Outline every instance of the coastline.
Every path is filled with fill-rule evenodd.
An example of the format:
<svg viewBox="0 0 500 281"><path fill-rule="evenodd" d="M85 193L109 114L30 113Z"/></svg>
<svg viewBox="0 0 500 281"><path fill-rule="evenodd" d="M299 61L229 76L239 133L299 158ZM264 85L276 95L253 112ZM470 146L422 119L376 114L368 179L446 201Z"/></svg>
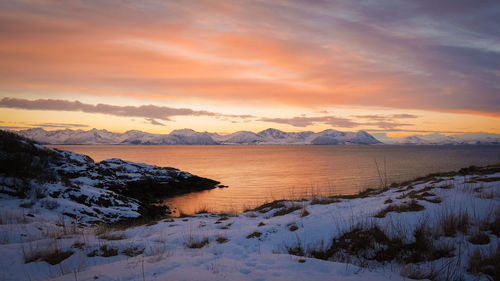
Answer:
<svg viewBox="0 0 500 281"><path fill-rule="evenodd" d="M434 280L457 277L467 280L487 279L487 274L496 278L496 272L486 265L497 262L495 258L500 243L497 225L500 220L500 166L465 169L461 172L432 175L383 190L369 190L354 196L321 197L303 200L273 202L240 214L226 213L208 213L151 221L143 225L116 226L108 225L90 229L62 227L24 217L25 222L3 223L1 227L5 242L0 246L1 250L13 259L0 259L1 268L7 268L8 280L21 280L27 276L40 278L40 272L52 272L51 280L91 280L96 277L101 280L155 278L174 280L214 280L227 279L250 280L264 276L269 280L287 279L292 280L322 280L336 276L353 280L404 280L408 278L426 278ZM25 263L26 257L55 248L71 255L54 265L39 259ZM60 234L51 233L48 237L32 233L35 226L59 228ZM21 240L13 233L21 226L26 236Z"/></svg>

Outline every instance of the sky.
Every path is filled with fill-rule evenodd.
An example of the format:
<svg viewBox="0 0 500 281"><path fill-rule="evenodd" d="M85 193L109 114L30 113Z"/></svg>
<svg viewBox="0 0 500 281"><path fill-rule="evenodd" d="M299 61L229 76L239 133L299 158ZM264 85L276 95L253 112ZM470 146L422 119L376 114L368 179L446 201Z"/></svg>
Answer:
<svg viewBox="0 0 500 281"><path fill-rule="evenodd" d="M167 133L175 129L190 128L199 131L226 133L242 130L259 131L270 127L288 131L336 129L343 131L364 130L396 136L431 133L456 134L468 132L500 133L500 1L463 0L299 1L112 1L1 0L0 5L0 127L6 129L41 127L47 129L104 129L119 132L135 129L153 133Z"/></svg>

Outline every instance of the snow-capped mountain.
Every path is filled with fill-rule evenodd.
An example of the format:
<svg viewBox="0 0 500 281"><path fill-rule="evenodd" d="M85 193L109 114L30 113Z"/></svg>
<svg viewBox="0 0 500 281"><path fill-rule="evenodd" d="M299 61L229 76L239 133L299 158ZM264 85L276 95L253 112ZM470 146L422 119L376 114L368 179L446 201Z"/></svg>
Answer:
<svg viewBox="0 0 500 281"><path fill-rule="evenodd" d="M261 137L262 136L266 143L273 144L279 143L282 144L314 144L308 139L316 133L310 131L298 132L285 132L275 129L270 128L265 130L258 133Z"/></svg>
<svg viewBox="0 0 500 281"><path fill-rule="evenodd" d="M212 139L218 143L223 144L258 144L263 142L264 140L262 136L253 132L247 131L239 131L234 133L226 135L220 135L216 133L212 134L211 135Z"/></svg>
<svg viewBox="0 0 500 281"><path fill-rule="evenodd" d="M243 144L247 145L262 144L271 144L278 145L283 144L306 145L333 145L356 144L378 144L382 143L364 131L352 132L344 132L333 130L326 130L321 132L315 133L311 131L297 132L286 132L270 128L257 133L246 131L240 131L230 134L224 135L220 135L216 133L198 132L190 129L174 130L169 134L153 134L135 130L128 131L124 133L116 133L105 130L101 130L93 129L88 131L67 129L63 130L49 131L39 128L35 128L16 132L20 135L45 144L117 144L140 145L206 145L229 144Z"/></svg>
<svg viewBox="0 0 500 281"><path fill-rule="evenodd" d="M396 140L396 143L400 144L411 145L496 145L500 144L500 135L492 134L473 133L469 133L457 135L444 135L437 133L433 134L427 135L415 135Z"/></svg>
<svg viewBox="0 0 500 281"><path fill-rule="evenodd" d="M200 133L190 129L184 129L180 130L176 130L172 131L169 135L167 135L162 139L164 140L163 144L178 144L201 145L212 145L217 144L210 136L208 133Z"/></svg>

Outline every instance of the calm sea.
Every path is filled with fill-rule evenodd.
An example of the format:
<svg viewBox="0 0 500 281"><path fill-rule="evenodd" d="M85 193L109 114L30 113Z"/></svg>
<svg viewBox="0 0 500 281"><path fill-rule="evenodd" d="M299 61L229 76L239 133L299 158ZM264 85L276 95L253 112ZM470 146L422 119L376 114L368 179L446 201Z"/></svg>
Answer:
<svg viewBox="0 0 500 281"><path fill-rule="evenodd" d="M177 168L201 176L217 180L230 187L185 195L166 200L166 204L173 208L181 209L184 213L192 213L199 209L206 208L212 211L240 211L244 208L251 207L276 199L307 197L316 195L352 194L364 189L380 187L381 181L387 179L389 183L409 180L429 173L451 171L472 165L484 165L500 163L500 146L133 146L111 145L58 145L54 147L88 155L96 161L112 158L120 158L124 160Z"/></svg>

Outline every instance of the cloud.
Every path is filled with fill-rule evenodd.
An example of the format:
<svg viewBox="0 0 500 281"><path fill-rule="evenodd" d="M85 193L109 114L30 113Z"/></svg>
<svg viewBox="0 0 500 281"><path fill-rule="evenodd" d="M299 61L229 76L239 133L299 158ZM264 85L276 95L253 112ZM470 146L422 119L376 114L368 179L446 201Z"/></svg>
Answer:
<svg viewBox="0 0 500 281"><path fill-rule="evenodd" d="M323 124L335 127L348 128L353 128L361 126L372 126L384 129L393 129L398 127L414 125L409 123L402 123L394 119L401 118L403 119L408 118L419 118L415 115L405 114L395 114L393 115L361 115L353 116L359 119L369 119L366 121L362 122L352 119L334 116L327 116L313 117L299 116L291 118L262 118L257 121L278 123L291 125L297 127L306 127L315 124Z"/></svg>
<svg viewBox="0 0 500 281"><path fill-rule="evenodd" d="M368 120L361 124L365 125L374 126L384 129L393 129L398 127L415 125L411 123L401 123L396 119L414 119L419 118L419 116L410 114L394 114L390 115L356 115L352 117Z"/></svg>
<svg viewBox="0 0 500 281"><path fill-rule="evenodd" d="M48 128L85 128L89 127L88 125L84 124L62 123L40 123L28 124L25 122L13 122L16 124L21 124L25 126L0 126L0 128L7 129L12 129L16 130L21 129L27 129L35 127ZM1 123L5 123L7 122L1 121L0 122Z"/></svg>
<svg viewBox="0 0 500 281"><path fill-rule="evenodd" d="M372 132L400 132L419 133L432 133L451 134L462 134L469 133L471 132L461 131L450 131L442 130L444 131L438 130L421 130L403 129L368 129L365 131Z"/></svg>
<svg viewBox="0 0 500 281"><path fill-rule="evenodd" d="M403 119L412 119L419 118L419 116L410 114L395 114L391 116L392 118Z"/></svg>
<svg viewBox="0 0 500 281"><path fill-rule="evenodd" d="M62 95L69 92L82 95L132 96L147 99L181 99L239 104L244 103L273 105L281 104L313 108L344 105L379 106L494 115L498 117L500 110L499 82L500 54L500 35L498 29L499 1L389 1L285 1L144 1L139 5L114 1L57 2L47 1L0 1L0 89L8 89L19 97L27 92L44 98L48 92Z"/></svg>
<svg viewBox="0 0 500 281"><path fill-rule="evenodd" d="M412 119L419 118L419 116L410 114L394 114L390 115L356 115L352 117L354 117L364 119L376 120L381 121L397 119Z"/></svg>
<svg viewBox="0 0 500 281"><path fill-rule="evenodd" d="M150 118L146 118L146 119L149 123L153 125L166 126L166 125L162 123L157 121L154 119Z"/></svg>
<svg viewBox="0 0 500 281"><path fill-rule="evenodd" d="M0 126L0 129L9 130L17 130L28 129L32 127L22 126Z"/></svg>
<svg viewBox="0 0 500 281"><path fill-rule="evenodd" d="M89 127L88 125L84 124L80 124L62 123L38 123L36 124L29 124L29 126L37 127L52 128L84 128Z"/></svg>
<svg viewBox="0 0 500 281"><path fill-rule="evenodd" d="M217 117L221 116L235 118L250 118L252 115L229 115L205 111L194 110L185 108L173 108L162 106L149 105L133 106L119 106L104 104L86 104L78 101L74 101L47 99L30 100L14 98L3 98L0 102L0 107L33 110L69 111L76 111L88 113L96 113L105 114L123 117L143 117L155 125L154 122L159 123L153 119L158 119L166 121L171 121L170 117L177 116L206 116Z"/></svg>
<svg viewBox="0 0 500 281"><path fill-rule="evenodd" d="M306 127L312 125L316 123L321 123L326 124L337 127L348 128L352 128L361 125L360 123L357 123L346 118L337 117L333 116L313 117L305 117L299 116L301 117L285 118L262 118L257 121L268 122L286 124L291 125L297 127Z"/></svg>

